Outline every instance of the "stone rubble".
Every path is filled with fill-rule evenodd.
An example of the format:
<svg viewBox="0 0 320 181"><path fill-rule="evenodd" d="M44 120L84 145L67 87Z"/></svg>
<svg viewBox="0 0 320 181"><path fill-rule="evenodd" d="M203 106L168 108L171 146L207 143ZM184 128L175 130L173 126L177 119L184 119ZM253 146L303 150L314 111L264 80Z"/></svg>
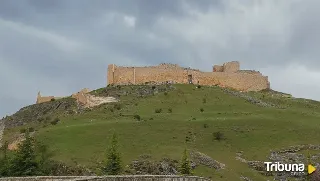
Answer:
<svg viewBox="0 0 320 181"><path fill-rule="evenodd" d="M255 104L262 107L277 107L277 106L271 103L268 103L255 98L244 93L237 91L233 91L229 89L223 88L222 90L225 92L234 96L242 98L249 102L253 104ZM278 108L280 108L279 106Z"/></svg>
<svg viewBox="0 0 320 181"><path fill-rule="evenodd" d="M271 151L269 158L270 163L271 162L290 163L315 163L313 166L320 168L319 157L320 159L320 153L312 154L309 158L301 153L297 153L305 150L311 150L316 151L320 150L320 145L316 145L308 144L306 145L300 145L292 146L288 148L281 149L277 151ZM296 178L294 179L298 181L301 180L305 180L305 179L304 175L292 175L291 173L285 172L277 172L279 173L271 172L266 172L264 163L261 161L248 161L242 157L242 152L238 153L236 153L236 159L244 163L247 163L249 167L257 171L261 174L270 176L274 176L274 180L283 181L281 180L285 181L289 178Z"/></svg>
<svg viewBox="0 0 320 181"><path fill-rule="evenodd" d="M211 168L219 169L223 169L225 168L225 164L219 162L215 160L203 153L199 152L197 152L193 151L192 153L191 151L191 157L194 163L199 165L203 165L207 166Z"/></svg>

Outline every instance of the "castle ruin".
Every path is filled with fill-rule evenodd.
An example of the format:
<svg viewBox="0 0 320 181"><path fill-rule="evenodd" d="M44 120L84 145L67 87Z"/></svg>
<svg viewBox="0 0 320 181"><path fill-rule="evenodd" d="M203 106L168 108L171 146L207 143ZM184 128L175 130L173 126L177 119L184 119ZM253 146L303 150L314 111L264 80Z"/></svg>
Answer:
<svg viewBox="0 0 320 181"><path fill-rule="evenodd" d="M267 76L263 76L260 72L252 70L240 70L240 63L237 61L231 61L233 62L228 62L221 65L214 65L212 71L213 72L203 72L199 70L195 69L187 68L183 68L176 64L161 64L157 66L139 67L127 67L117 66L113 64L108 65L107 81L107 85L112 84L118 85L137 84L144 84L150 82L162 83L165 82L171 82L181 84L213 85L232 88L239 91L258 91L270 88L270 84Z"/></svg>

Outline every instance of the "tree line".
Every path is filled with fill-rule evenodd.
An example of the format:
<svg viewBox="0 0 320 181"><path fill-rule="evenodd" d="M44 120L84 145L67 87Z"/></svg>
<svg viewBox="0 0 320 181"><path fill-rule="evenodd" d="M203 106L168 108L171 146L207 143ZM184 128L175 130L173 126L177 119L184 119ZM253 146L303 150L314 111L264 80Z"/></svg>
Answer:
<svg viewBox="0 0 320 181"><path fill-rule="evenodd" d="M8 142L5 143L2 148L0 158L0 177L8 177L37 176L41 176L62 175L66 173L63 171L71 171L76 174L81 173L71 169L67 169L66 166L60 163L53 160L52 159L53 154L49 150L47 146L43 144L38 142L30 136L28 130L25 134L25 139L18 145L18 149L12 152L8 152ZM106 154L104 160L100 166L99 164L99 170L101 175L118 175L123 173L123 167L122 162L121 155L118 149L118 139L116 134L112 134L111 143L107 149ZM181 161L179 170L181 175L191 175L192 173L190 162L188 156L186 148L183 153Z"/></svg>

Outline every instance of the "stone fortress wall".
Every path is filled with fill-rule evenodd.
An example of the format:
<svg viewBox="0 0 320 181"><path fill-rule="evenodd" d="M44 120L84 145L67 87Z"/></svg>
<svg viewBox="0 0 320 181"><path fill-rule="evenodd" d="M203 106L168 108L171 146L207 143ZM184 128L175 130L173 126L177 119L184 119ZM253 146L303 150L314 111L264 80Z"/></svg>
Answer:
<svg viewBox="0 0 320 181"><path fill-rule="evenodd" d="M216 85L222 87L227 87L232 88L236 90L243 91L259 91L265 89L270 88L270 84L267 76L263 76L260 72L252 70L240 70L240 63L237 61L231 61L233 62L228 62L221 65L213 65L213 72L203 72L197 69L183 68L176 64L161 64L157 66L141 67L127 67L117 66L113 64L108 65L107 84L123 85L130 84L144 84L148 82L157 82L155 83L172 82L182 84L187 84L191 83L201 85Z"/></svg>

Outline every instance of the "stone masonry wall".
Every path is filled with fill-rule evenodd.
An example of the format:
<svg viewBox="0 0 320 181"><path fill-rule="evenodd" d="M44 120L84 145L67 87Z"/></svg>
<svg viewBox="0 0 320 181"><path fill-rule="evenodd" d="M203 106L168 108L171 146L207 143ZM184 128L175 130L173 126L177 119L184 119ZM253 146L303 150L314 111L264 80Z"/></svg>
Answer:
<svg viewBox="0 0 320 181"><path fill-rule="evenodd" d="M124 176L126 175L122 176L105 176L101 177L93 176L51 176L31 177L20 177L4 178L0 178L0 181L35 181L33 180L42 181L93 181L208 181L210 180L202 177L192 176L181 176L161 175L130 175Z"/></svg>
<svg viewBox="0 0 320 181"><path fill-rule="evenodd" d="M181 67L175 64L161 64L157 66L143 67L123 67L117 66L113 64L108 66L108 75L107 84L144 84L147 82L164 82L168 81L176 83L188 84L190 79L192 79L192 83L202 85L217 85L223 87L227 87L235 89L241 91L257 91L269 88L269 82L267 76L263 76L260 72L254 71L249 72L247 71L239 71L240 66L239 62L230 62L223 64L223 66L215 66L213 72L202 72L198 70L190 69Z"/></svg>

